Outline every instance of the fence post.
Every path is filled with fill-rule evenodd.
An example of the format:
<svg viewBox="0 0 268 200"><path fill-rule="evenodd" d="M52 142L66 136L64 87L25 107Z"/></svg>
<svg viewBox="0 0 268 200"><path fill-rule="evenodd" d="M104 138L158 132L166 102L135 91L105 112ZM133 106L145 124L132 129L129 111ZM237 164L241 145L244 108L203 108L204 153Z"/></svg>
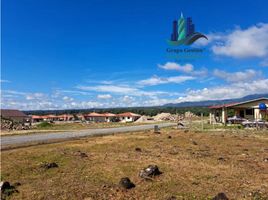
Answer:
<svg viewBox="0 0 268 200"><path fill-rule="evenodd" d="M201 113L201 126L202 124L201 128L202 126L202 132L204 130L204 126L203 117L203 113Z"/></svg>

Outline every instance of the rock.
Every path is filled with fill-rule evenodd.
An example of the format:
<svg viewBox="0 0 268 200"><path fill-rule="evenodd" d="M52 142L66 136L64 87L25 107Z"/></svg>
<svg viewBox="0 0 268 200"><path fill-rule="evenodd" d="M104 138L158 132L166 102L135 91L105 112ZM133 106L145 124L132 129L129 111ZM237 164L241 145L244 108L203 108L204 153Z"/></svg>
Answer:
<svg viewBox="0 0 268 200"><path fill-rule="evenodd" d="M184 130L184 133L188 133L190 131L188 130Z"/></svg>
<svg viewBox="0 0 268 200"><path fill-rule="evenodd" d="M141 148L137 147L136 146L135 151L140 152L142 151Z"/></svg>
<svg viewBox="0 0 268 200"><path fill-rule="evenodd" d="M178 199L174 196L171 196L166 199L168 200L174 200Z"/></svg>
<svg viewBox="0 0 268 200"><path fill-rule="evenodd" d="M219 161L223 161L226 160L222 157L219 157L218 159Z"/></svg>
<svg viewBox="0 0 268 200"><path fill-rule="evenodd" d="M213 200L229 200L227 196L223 193L219 193L213 198L211 199Z"/></svg>
<svg viewBox="0 0 268 200"><path fill-rule="evenodd" d="M45 163L47 162L43 163L42 162L41 167L47 169L53 168L57 168L58 166L55 162L49 163Z"/></svg>
<svg viewBox="0 0 268 200"><path fill-rule="evenodd" d="M148 167L140 171L139 176L143 178L153 177L159 175L163 173L161 171L160 173L158 166L156 165L149 165Z"/></svg>
<svg viewBox="0 0 268 200"><path fill-rule="evenodd" d="M135 184L131 182L129 178L128 177L124 177L123 179L122 177L119 183L120 186L126 189L130 189L135 187Z"/></svg>
<svg viewBox="0 0 268 200"><path fill-rule="evenodd" d="M194 145L198 145L196 141L192 141L193 146Z"/></svg>
<svg viewBox="0 0 268 200"><path fill-rule="evenodd" d="M0 184L1 190L1 199L3 200L8 196L9 196L16 192L17 194L18 192L18 190L16 190L15 186L10 184L10 183L6 181L2 181Z"/></svg>
<svg viewBox="0 0 268 200"><path fill-rule="evenodd" d="M264 158L263 160L264 162L268 162L268 158Z"/></svg>
<svg viewBox="0 0 268 200"><path fill-rule="evenodd" d="M169 136L168 135L168 139L171 139L173 137Z"/></svg>
<svg viewBox="0 0 268 200"><path fill-rule="evenodd" d="M86 153L82 152L81 151L79 156L82 158L88 157L88 155Z"/></svg>
<svg viewBox="0 0 268 200"><path fill-rule="evenodd" d="M1 191L3 191L10 188L11 187L9 182L5 181L3 181L0 183Z"/></svg>

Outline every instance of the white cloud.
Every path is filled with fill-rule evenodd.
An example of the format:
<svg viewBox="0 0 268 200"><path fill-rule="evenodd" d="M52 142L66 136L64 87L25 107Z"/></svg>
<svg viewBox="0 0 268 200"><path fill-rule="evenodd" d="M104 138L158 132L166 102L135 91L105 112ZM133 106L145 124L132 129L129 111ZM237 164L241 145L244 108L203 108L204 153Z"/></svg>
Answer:
<svg viewBox="0 0 268 200"><path fill-rule="evenodd" d="M126 95L124 97L123 95L122 102L123 102L127 104L129 104L133 102L134 100L134 98L130 96Z"/></svg>
<svg viewBox="0 0 268 200"><path fill-rule="evenodd" d="M177 63L173 62L167 62L167 63L163 65L159 64L158 63L158 67L166 70L172 70L181 71L187 73L192 72L194 68L193 65L188 63L184 65L181 65Z"/></svg>
<svg viewBox="0 0 268 200"><path fill-rule="evenodd" d="M138 84L145 86L150 86L162 84L175 83L180 83L190 80L194 80L195 78L196 77L188 76L177 76L164 78L162 77L155 76L151 77L151 78L139 81Z"/></svg>
<svg viewBox="0 0 268 200"><path fill-rule="evenodd" d="M74 99L72 97L64 96L62 99L65 101L73 101Z"/></svg>
<svg viewBox="0 0 268 200"><path fill-rule="evenodd" d="M207 75L208 71L206 68L203 68L199 70L194 70L194 66L192 64L188 63L184 65L181 65L177 63L173 62L167 62L166 64L162 65L158 64L158 66L159 68L171 71L171 70L178 71L189 74L195 76L199 76L203 77Z"/></svg>
<svg viewBox="0 0 268 200"><path fill-rule="evenodd" d="M219 37L220 43L217 43L212 46L212 51L217 55L222 55L231 57L236 58L249 58L253 57L262 58L268 55L268 24L261 23L254 26L250 27L247 29L243 30L239 28L236 28L236 29L225 36L221 37Z"/></svg>
<svg viewBox="0 0 268 200"><path fill-rule="evenodd" d="M225 86L226 85L210 88L206 88L199 90L192 90L188 91L186 95L177 99L176 102L194 101L213 100L219 100L233 98L237 98L252 94L263 93L268 93L268 79L260 79L262 80L257 80L249 82L245 82L235 83Z"/></svg>
<svg viewBox="0 0 268 200"><path fill-rule="evenodd" d="M78 89L88 91L103 92L107 92L119 95L127 95L131 94L133 96L146 96L157 95L168 94L168 92L160 91L145 91L133 86L134 87L132 87L125 85L105 85L87 86L80 86L82 85L75 87Z"/></svg>
<svg viewBox="0 0 268 200"><path fill-rule="evenodd" d="M113 97L109 94L100 94L96 96L98 97L96 98L101 99L109 99Z"/></svg>
<svg viewBox="0 0 268 200"><path fill-rule="evenodd" d="M78 89L88 91L104 92L108 92L122 94L137 92L139 90L137 89L132 87L126 86L109 85L98 85L94 86L77 86Z"/></svg>
<svg viewBox="0 0 268 200"><path fill-rule="evenodd" d="M257 71L250 69L243 71L236 72L232 72L230 73L222 70L216 69L215 69L213 73L215 76L227 81L228 82L240 82L253 80L261 76L262 73L259 71Z"/></svg>
<svg viewBox="0 0 268 200"><path fill-rule="evenodd" d="M27 94L26 95L26 99L29 100L38 100L43 98L44 96L44 94L42 93L29 93Z"/></svg>
<svg viewBox="0 0 268 200"><path fill-rule="evenodd" d="M10 81L9 80L5 80L1 79L0 82L1 83L10 83Z"/></svg>

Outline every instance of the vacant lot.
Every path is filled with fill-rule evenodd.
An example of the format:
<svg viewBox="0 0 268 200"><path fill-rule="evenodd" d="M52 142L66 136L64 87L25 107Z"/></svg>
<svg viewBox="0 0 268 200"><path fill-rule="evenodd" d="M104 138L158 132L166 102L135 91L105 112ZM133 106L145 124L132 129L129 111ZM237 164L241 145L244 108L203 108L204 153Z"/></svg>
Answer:
<svg viewBox="0 0 268 200"><path fill-rule="evenodd" d="M167 199L173 196L177 199L210 199L218 193L223 191L231 199L268 199L268 133L255 134L241 130L232 133L230 130L222 132L187 132L169 128L162 131L160 135L150 131L84 139L68 142L17 149L2 152L1 178L11 183L20 182L21 186L17 187L19 193L12 194L8 199L42 199L46 200L59 199L110 199ZM156 164L163 173L152 180L143 180L138 175L141 169L150 164ZM129 190L121 189L118 185L121 177L129 177L136 187ZM54 162L58 164L58 168L45 169L39 166L44 162ZM80 155L85 152L88 157ZM141 151L135 149L140 147Z"/></svg>

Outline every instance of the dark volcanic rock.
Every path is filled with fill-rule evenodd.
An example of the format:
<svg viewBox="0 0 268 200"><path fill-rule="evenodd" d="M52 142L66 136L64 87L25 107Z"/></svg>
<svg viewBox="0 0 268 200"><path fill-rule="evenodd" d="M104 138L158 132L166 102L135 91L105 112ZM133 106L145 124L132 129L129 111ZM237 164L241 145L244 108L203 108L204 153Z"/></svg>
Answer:
<svg viewBox="0 0 268 200"><path fill-rule="evenodd" d="M119 183L120 186L126 189L130 189L135 187L135 184L131 182L129 178L128 177L124 177L123 179L122 177Z"/></svg>
<svg viewBox="0 0 268 200"><path fill-rule="evenodd" d="M225 160L224 157L219 157L218 160L220 161L224 161Z"/></svg>
<svg viewBox="0 0 268 200"><path fill-rule="evenodd" d="M47 162L43 163L42 162L41 167L47 169L53 168L57 168L58 166L55 162L49 163L45 163Z"/></svg>
<svg viewBox="0 0 268 200"><path fill-rule="evenodd" d="M176 200L178 199L174 196L171 196L166 199L168 200Z"/></svg>
<svg viewBox="0 0 268 200"><path fill-rule="evenodd" d="M213 198L211 199L213 200L229 200L227 196L223 193L219 193Z"/></svg>
<svg viewBox="0 0 268 200"><path fill-rule="evenodd" d="M135 151L140 152L142 151L141 148L137 147L136 146Z"/></svg>
<svg viewBox="0 0 268 200"><path fill-rule="evenodd" d="M1 199L3 200L7 199L5 198L13 194L14 193L18 193L18 190L16 190L15 186L10 184L9 182L5 181L4 181L0 183L1 193Z"/></svg>
<svg viewBox="0 0 268 200"><path fill-rule="evenodd" d="M140 172L139 176L143 178L146 178L156 176L162 174L162 172L160 172L158 166L156 165L149 165L148 167L140 171Z"/></svg>

